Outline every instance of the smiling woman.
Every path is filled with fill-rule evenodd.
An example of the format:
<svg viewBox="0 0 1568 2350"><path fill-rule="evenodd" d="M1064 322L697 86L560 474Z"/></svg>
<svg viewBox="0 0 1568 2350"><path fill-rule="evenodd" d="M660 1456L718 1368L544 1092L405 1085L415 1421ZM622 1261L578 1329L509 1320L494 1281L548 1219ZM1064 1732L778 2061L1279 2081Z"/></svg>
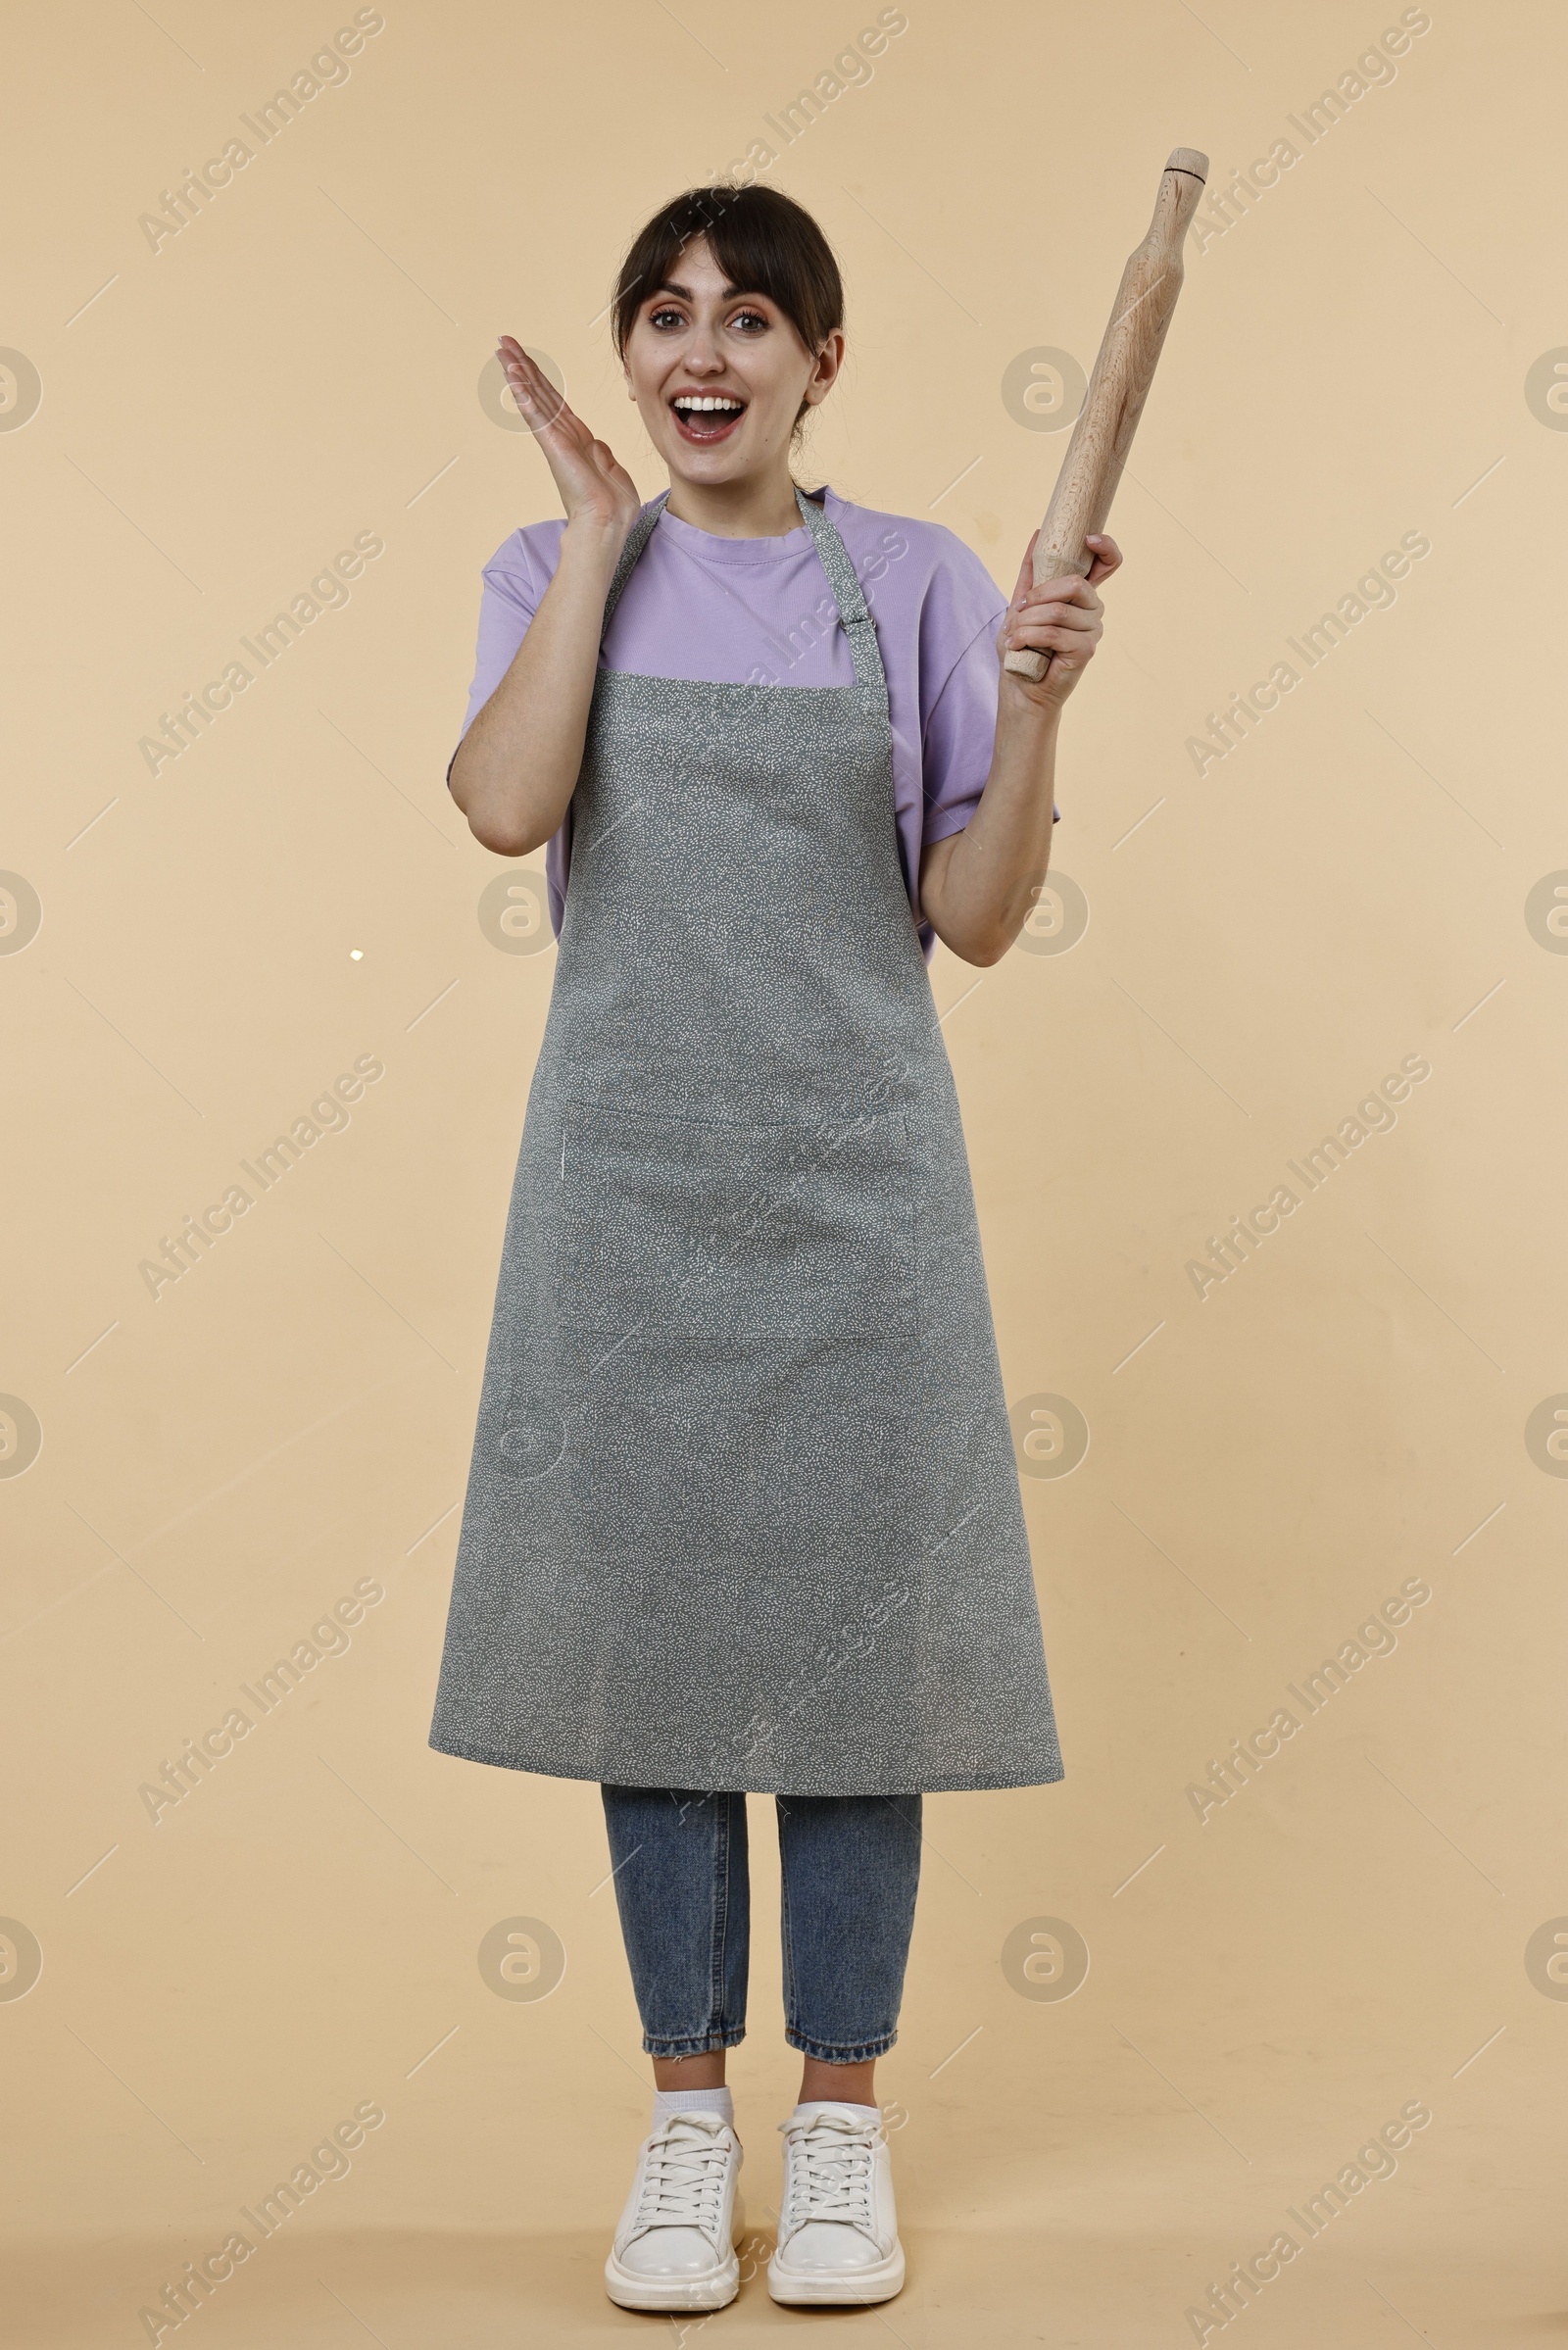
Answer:
<svg viewBox="0 0 1568 2350"><path fill-rule="evenodd" d="M899 2292L905 2269L872 2073L895 2038L919 1871L923 1791L1045 1786L1063 1776L956 1094L924 962L938 937L972 962L995 962L1018 933L1049 861L1055 729L1102 628L1097 584L1120 560L1102 539L1092 573L1034 584L1029 550L1010 605L951 531L802 488L790 470L806 420L837 383L846 348L842 277L817 222L776 190L701 188L662 208L631 244L611 307L625 385L670 486L651 501L509 335L500 358L559 491L565 518L514 531L486 567L478 661L449 788L480 842L507 857L549 843L550 906L561 945L504 1242L430 1742L470 1761L600 1782L621 1926L659 2093L605 2277L623 2307L706 2311L735 2297L738 2143L723 2062L746 2029L748 1790L778 1796L788 2043L804 2056L768 2289L780 2303L876 2303ZM1041 682L1002 669L1001 655L1028 647L1054 655Z"/></svg>
<svg viewBox="0 0 1568 2350"><path fill-rule="evenodd" d="M843 358L844 293L837 263L815 224L800 207L774 192L702 191L655 216L635 241L622 266L612 305L612 336L627 372L628 394L641 406L658 399L667 404L682 438L693 447L717 446L731 439L754 399L768 399L781 372L793 375L790 338L771 331L780 313L814 363L790 422L790 437L798 440L805 417L832 387ZM691 279L716 273L718 301L727 308L720 345L710 354L690 354L691 324L699 294ZM647 334L639 339L636 330L645 308ZM788 513L777 518L787 530L797 525Z"/></svg>

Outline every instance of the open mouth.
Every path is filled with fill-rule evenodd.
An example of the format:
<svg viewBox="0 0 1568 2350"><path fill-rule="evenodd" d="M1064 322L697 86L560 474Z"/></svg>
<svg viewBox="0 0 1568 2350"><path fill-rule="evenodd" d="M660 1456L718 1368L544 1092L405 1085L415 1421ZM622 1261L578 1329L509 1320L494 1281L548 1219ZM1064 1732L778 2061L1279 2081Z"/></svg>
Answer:
<svg viewBox="0 0 1568 2350"><path fill-rule="evenodd" d="M746 403L732 395L722 393L705 394L682 392L672 398L670 405L680 436L693 445L709 446L724 440L737 428L746 411Z"/></svg>

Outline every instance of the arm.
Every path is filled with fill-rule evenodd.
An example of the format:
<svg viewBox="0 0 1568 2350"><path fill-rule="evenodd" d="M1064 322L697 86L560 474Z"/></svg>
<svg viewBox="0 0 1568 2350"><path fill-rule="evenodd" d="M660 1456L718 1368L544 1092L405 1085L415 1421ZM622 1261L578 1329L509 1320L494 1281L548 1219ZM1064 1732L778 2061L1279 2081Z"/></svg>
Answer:
<svg viewBox="0 0 1568 2350"><path fill-rule="evenodd" d="M563 820L580 770L598 658L605 601L628 530L640 508L635 486L605 444L592 437L512 337L503 337L500 355L519 409L533 430L562 493L567 516L558 567L506 674L475 716L452 762L448 788L477 840L499 855L524 856L554 835Z"/></svg>
<svg viewBox="0 0 1568 2350"><path fill-rule="evenodd" d="M1099 643L1103 612L1095 585L1117 568L1122 559L1113 542L1098 534L1086 542L1095 557L1088 578L1069 576L1032 585L1032 540L997 642L999 662L1007 652L1031 647L1054 657L1038 684L1003 667L999 681L998 713L992 762L979 806L965 829L930 846L921 856L920 908L946 946L968 962L986 966L1001 960L1021 929L1050 865L1056 743L1062 708Z"/></svg>

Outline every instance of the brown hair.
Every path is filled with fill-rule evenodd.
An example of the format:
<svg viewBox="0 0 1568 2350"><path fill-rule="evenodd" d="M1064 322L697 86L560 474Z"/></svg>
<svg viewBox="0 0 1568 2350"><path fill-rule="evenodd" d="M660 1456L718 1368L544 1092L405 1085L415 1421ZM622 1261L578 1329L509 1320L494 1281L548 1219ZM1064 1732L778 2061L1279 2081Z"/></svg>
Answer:
<svg viewBox="0 0 1568 2350"><path fill-rule="evenodd" d="M730 285L766 296L791 321L808 351L817 353L830 333L844 324L844 291L838 264L816 220L801 206L778 191L763 187L717 184L688 189L661 208L636 236L622 264L612 304L612 330L617 356L622 357L641 305L669 280L685 245L705 237Z"/></svg>

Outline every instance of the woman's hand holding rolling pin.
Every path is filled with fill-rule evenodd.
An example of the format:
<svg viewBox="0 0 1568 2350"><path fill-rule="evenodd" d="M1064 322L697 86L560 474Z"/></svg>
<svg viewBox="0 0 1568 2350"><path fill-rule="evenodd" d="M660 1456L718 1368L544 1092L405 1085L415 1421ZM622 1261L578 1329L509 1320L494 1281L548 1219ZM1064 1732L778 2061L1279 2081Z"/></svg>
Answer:
<svg viewBox="0 0 1568 2350"><path fill-rule="evenodd" d="M580 535L601 535L613 541L617 552L642 506L635 484L604 441L596 439L514 337L502 335L496 352L521 417L535 436L560 491L568 528Z"/></svg>
<svg viewBox="0 0 1568 2350"><path fill-rule="evenodd" d="M1095 587L1121 566L1123 556L1113 540L1102 534L1091 534L1084 543L1094 560L1086 577L1067 574L1034 584L1033 554L1038 531L1029 543L1013 595L997 640L999 661L1011 651L1031 650L1052 656L1044 677L1037 683L1004 667L1001 691L1037 708L1060 709L1095 653L1102 631L1103 609Z"/></svg>

